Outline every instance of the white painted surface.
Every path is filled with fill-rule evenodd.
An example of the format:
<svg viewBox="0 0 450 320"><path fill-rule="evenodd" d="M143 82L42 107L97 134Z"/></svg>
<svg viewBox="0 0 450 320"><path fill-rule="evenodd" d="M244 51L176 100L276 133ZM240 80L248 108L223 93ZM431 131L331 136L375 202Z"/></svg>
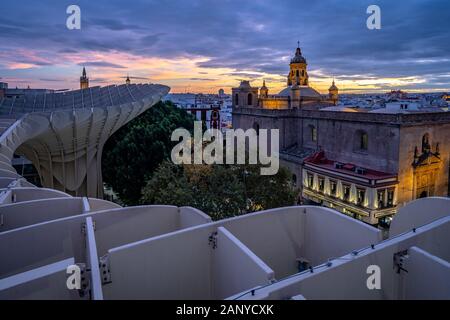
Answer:
<svg viewBox="0 0 450 320"><path fill-rule="evenodd" d="M12 202L12 194L11 190L5 189L3 190L5 191L1 191L0 194L0 205L3 204L8 204Z"/></svg>
<svg viewBox="0 0 450 320"><path fill-rule="evenodd" d="M15 272L21 272L73 256L77 262L82 262L85 258L84 238L81 232L82 225L88 216L92 217L96 224L96 243L99 256L104 255L109 249L129 243L157 236L178 230L179 222L178 208L171 206L141 206L112 209L106 211L94 212L54 220L3 232L0 233L0 278ZM77 200L82 204L81 198L69 198Z"/></svg>
<svg viewBox="0 0 450 320"><path fill-rule="evenodd" d="M391 223L389 234L392 237L426 224L443 217L450 215L450 198L438 197L429 197L415 200L400 208Z"/></svg>
<svg viewBox="0 0 450 320"><path fill-rule="evenodd" d="M74 264L74 258L70 258L61 261L6 278L0 280L0 300L37 299L56 299L60 300L67 299L79 299L78 292L75 290L68 290L66 283L67 276L66 271L67 267Z"/></svg>
<svg viewBox="0 0 450 320"><path fill-rule="evenodd" d="M180 221L180 229L186 228L203 224L212 222L212 221L211 217L202 212L202 211L195 208L189 207L180 207L179 209Z"/></svg>
<svg viewBox="0 0 450 320"><path fill-rule="evenodd" d="M83 205L82 198L57 198L53 199L32 200L24 202L9 204L0 207L0 212L3 216L3 220L4 224L0 227L0 232L6 231L47 221L75 215L83 213Z"/></svg>
<svg viewBox="0 0 450 320"><path fill-rule="evenodd" d="M414 299L427 300L439 300L441 299L450 300L450 263L430 254L427 252L417 247L411 247L408 252L409 256L405 263L405 269L409 270L404 276L404 290L405 294L404 298L410 300ZM434 274L432 278L423 275Z"/></svg>
<svg viewBox="0 0 450 320"><path fill-rule="evenodd" d="M344 255L356 249L380 242L382 238L381 231L369 225L342 214L337 214L331 209L320 207L306 207L306 218L304 221L303 231L305 235L304 257L308 259L312 265L317 265L326 262L328 259Z"/></svg>
<svg viewBox="0 0 450 320"><path fill-rule="evenodd" d="M198 228L200 229L182 231L168 236L162 236L113 249L109 251L109 257L112 283L103 286L104 299L211 299L211 253L212 249L208 244L208 237L215 228L211 227Z"/></svg>
<svg viewBox="0 0 450 320"><path fill-rule="evenodd" d="M415 245L431 254L449 262L450 262L450 251L449 247L450 241L450 223L445 224L440 224L435 227L432 232L425 237L418 237Z"/></svg>
<svg viewBox="0 0 450 320"><path fill-rule="evenodd" d="M213 252L213 297L216 299L223 299L245 290L270 283L274 278L274 271L269 267L249 249L233 235L223 227L219 227L217 231L217 247Z"/></svg>
<svg viewBox="0 0 450 320"><path fill-rule="evenodd" d="M96 245L93 222L91 217L86 217L86 245L87 265L91 271L90 276L91 300L103 300L103 296L101 278L99 267L99 262Z"/></svg>
<svg viewBox="0 0 450 320"><path fill-rule="evenodd" d="M297 272L297 258L303 256L304 234L301 220L303 219L300 209L296 207L275 209L221 221L220 224L226 228L269 266L274 270L277 279Z"/></svg>
<svg viewBox="0 0 450 320"><path fill-rule="evenodd" d="M303 206L274 209L222 221L221 224L254 252L275 271L275 277L279 279L298 272L298 264L297 259L307 259L313 266L324 262L329 258L341 256L354 250L380 241L381 237L380 231L361 222L357 221L328 208L312 206Z"/></svg>
<svg viewBox="0 0 450 320"><path fill-rule="evenodd" d="M138 206L136 207L128 207L111 210L107 212L98 212L92 217L96 223L96 230L97 248L100 256L106 254L109 249L148 238L157 236L178 230L178 223L179 217L178 208L173 206ZM132 230L132 232L124 232L124 230Z"/></svg>
<svg viewBox="0 0 450 320"><path fill-rule="evenodd" d="M369 247L360 251L356 257L351 254L332 260L332 266L324 265L314 269L313 273L307 271L298 275L282 280L268 287L256 291L256 298L267 299L289 299L294 296L301 294L308 300L313 299L377 299L404 299L403 277L404 273L398 273L393 263L395 254L424 242L432 236L437 228L450 225L450 218L447 217L434 222L402 236L384 241L376 245L373 249ZM366 284L369 276L366 269L372 265L380 266L381 272L381 290L369 290ZM423 271L416 275L423 281L432 283L446 278L429 271ZM241 299L255 298L245 296ZM444 239L440 239L444 242L449 243ZM430 292L431 286L426 291ZM433 260L439 258L433 256Z"/></svg>
<svg viewBox="0 0 450 320"><path fill-rule="evenodd" d="M76 263L85 261L85 244L84 237L81 231L83 222L86 216L80 215L81 216L72 217L13 230L0 233L0 278L26 271L62 260L74 256Z"/></svg>
<svg viewBox="0 0 450 320"><path fill-rule="evenodd" d="M17 188L12 188L10 189L14 194L16 198L16 202L22 202L26 201L43 199L54 198L66 198L71 196L63 192L57 190L44 188L30 187L21 187Z"/></svg>
<svg viewBox="0 0 450 320"><path fill-rule="evenodd" d="M91 212L108 210L109 209L121 208L121 206L115 203L99 199L93 198L89 198L88 200Z"/></svg>

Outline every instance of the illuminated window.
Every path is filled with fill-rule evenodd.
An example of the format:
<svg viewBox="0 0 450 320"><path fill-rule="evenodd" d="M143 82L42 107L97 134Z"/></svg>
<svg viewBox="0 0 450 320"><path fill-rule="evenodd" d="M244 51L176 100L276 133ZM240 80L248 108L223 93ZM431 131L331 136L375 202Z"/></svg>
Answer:
<svg viewBox="0 0 450 320"><path fill-rule="evenodd" d="M385 207L384 203L384 199L385 189L381 189L383 190L378 190L377 192L377 196L378 208L383 208Z"/></svg>
<svg viewBox="0 0 450 320"><path fill-rule="evenodd" d="M364 205L365 195L365 189L358 189L357 192L357 205L362 206Z"/></svg>
<svg viewBox="0 0 450 320"><path fill-rule="evenodd" d="M318 181L319 183L319 191L322 192L324 191L324 187L325 179L323 177L319 177Z"/></svg>
<svg viewBox="0 0 450 320"><path fill-rule="evenodd" d="M387 207L393 207L394 205L394 189L389 189L387 192Z"/></svg>
<svg viewBox="0 0 450 320"><path fill-rule="evenodd" d="M343 200L348 201L350 197L350 185L345 185L344 183L343 188Z"/></svg>
<svg viewBox="0 0 450 320"><path fill-rule="evenodd" d="M332 180L330 180L330 193L332 196L336 196L337 188L337 182Z"/></svg>
<svg viewBox="0 0 450 320"><path fill-rule="evenodd" d="M313 188L313 176L312 174L308 174L308 186L309 188Z"/></svg>

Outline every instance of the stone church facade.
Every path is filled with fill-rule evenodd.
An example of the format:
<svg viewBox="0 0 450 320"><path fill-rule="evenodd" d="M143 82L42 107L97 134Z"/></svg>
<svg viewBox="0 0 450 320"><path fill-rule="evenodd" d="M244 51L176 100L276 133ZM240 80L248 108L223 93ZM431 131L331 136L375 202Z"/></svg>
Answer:
<svg viewBox="0 0 450 320"><path fill-rule="evenodd" d="M293 69L291 60L291 68L288 78L288 87L281 92L290 91L289 95L283 94L269 96L264 85L258 94L258 88L253 88L247 83L233 90L233 128L279 129L280 137L280 163L293 173L293 181L301 190L298 202L307 203L313 202L336 209L346 214L371 224L388 223L397 210L406 203L418 198L433 196L449 196L450 114L449 112L440 112L388 114L364 112L328 111L323 108L334 104L338 97L337 87L333 83L328 96L317 96L308 92L315 90L308 86L308 76L299 69ZM299 98L291 89L301 87ZM306 97L302 98L301 92L305 92ZM292 78L296 81L292 86Z"/></svg>

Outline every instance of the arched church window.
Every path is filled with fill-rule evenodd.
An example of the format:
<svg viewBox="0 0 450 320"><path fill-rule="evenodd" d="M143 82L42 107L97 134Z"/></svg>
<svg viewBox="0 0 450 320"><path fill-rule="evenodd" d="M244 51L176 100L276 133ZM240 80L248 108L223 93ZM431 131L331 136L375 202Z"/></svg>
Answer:
<svg viewBox="0 0 450 320"><path fill-rule="evenodd" d="M296 70L296 77L299 77L299 70Z"/></svg>
<svg viewBox="0 0 450 320"><path fill-rule="evenodd" d="M293 173L292 179L293 185L296 186L297 186L297 176L294 174Z"/></svg>
<svg viewBox="0 0 450 320"><path fill-rule="evenodd" d="M239 95L237 94L235 94L235 104L236 106L239 105Z"/></svg>
<svg viewBox="0 0 450 320"><path fill-rule="evenodd" d="M247 99L247 103L248 105L252 105L253 103L253 95L250 93L249 92Z"/></svg>
<svg viewBox="0 0 450 320"><path fill-rule="evenodd" d="M304 78L305 74L305 70L302 70L302 75Z"/></svg>

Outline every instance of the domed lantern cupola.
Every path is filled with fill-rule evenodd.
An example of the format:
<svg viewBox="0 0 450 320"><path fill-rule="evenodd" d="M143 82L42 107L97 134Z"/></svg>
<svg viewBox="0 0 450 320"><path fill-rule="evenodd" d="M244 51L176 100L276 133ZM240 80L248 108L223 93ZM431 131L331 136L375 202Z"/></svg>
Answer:
<svg viewBox="0 0 450 320"><path fill-rule="evenodd" d="M290 62L290 71L287 82L288 86L294 85L295 84L303 86L307 86L308 84L307 63L306 59L303 56L300 48L299 41L295 53Z"/></svg>
<svg viewBox="0 0 450 320"><path fill-rule="evenodd" d="M260 97L263 98L267 98L268 96L268 88L266 87L265 80L263 80L263 85L260 89Z"/></svg>
<svg viewBox="0 0 450 320"><path fill-rule="evenodd" d="M329 92L329 99L333 101L335 106L338 100L338 92L339 92L338 88L335 84L334 78L331 87L330 85Z"/></svg>

